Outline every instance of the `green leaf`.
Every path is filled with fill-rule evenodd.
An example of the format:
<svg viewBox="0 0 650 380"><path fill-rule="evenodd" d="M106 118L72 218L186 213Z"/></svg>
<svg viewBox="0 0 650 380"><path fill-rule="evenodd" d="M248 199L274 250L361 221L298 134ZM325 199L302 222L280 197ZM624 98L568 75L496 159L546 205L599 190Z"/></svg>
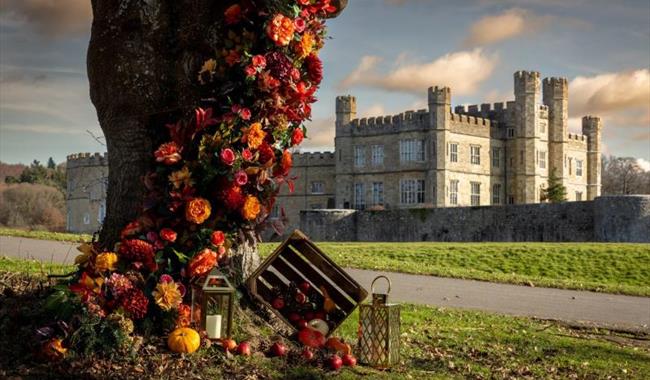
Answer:
<svg viewBox="0 0 650 380"><path fill-rule="evenodd" d="M180 263L186 263L189 259L189 257L183 253L175 249L172 249L173 252L177 257Z"/></svg>

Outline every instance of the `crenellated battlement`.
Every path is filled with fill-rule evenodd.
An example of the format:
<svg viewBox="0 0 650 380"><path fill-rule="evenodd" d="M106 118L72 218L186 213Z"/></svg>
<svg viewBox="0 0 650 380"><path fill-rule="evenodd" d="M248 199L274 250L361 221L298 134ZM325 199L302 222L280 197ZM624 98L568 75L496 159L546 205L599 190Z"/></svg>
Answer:
<svg viewBox="0 0 650 380"><path fill-rule="evenodd" d="M531 71L522 70L515 72L514 76L516 80L517 79L539 79L540 75L540 73L536 71Z"/></svg>
<svg viewBox="0 0 650 380"><path fill-rule="evenodd" d="M404 112L396 115L388 115L360 118L351 120L350 125L357 129L364 129L371 130L371 128L376 127L382 128L385 127L397 127L411 125L417 125L427 123L429 114L426 109L421 109L416 111L410 110Z"/></svg>
<svg viewBox="0 0 650 380"><path fill-rule="evenodd" d="M329 165L335 165L335 157L334 152L328 152L330 151L323 152L317 151L315 152L308 152L294 153L292 157L294 166L306 166Z"/></svg>
<svg viewBox="0 0 650 380"><path fill-rule="evenodd" d="M582 134L568 133L567 137L569 141L570 140L584 142L586 142L588 137Z"/></svg>
<svg viewBox="0 0 650 380"><path fill-rule="evenodd" d="M450 116L450 120L458 123L465 124L473 126L479 125L489 127L493 126L497 126L497 122L486 118L468 115L467 114L451 113Z"/></svg>
<svg viewBox="0 0 650 380"><path fill-rule="evenodd" d="M66 157L67 161L66 166L68 169L76 167L97 166L108 166L108 152L103 153L96 152L94 153L84 152L81 153L71 154Z"/></svg>

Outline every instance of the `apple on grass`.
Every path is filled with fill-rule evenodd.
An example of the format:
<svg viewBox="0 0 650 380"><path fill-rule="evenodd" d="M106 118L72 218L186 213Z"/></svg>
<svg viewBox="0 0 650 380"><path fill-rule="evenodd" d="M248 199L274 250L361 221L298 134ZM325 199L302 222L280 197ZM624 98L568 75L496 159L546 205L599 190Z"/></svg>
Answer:
<svg viewBox="0 0 650 380"><path fill-rule="evenodd" d="M245 341L242 341L237 347L237 354L244 356L250 356L251 354L251 350L249 342Z"/></svg>
<svg viewBox="0 0 650 380"><path fill-rule="evenodd" d="M342 358L342 361L343 365L347 366L352 367L356 366L357 362L357 360L353 355L349 354L345 354Z"/></svg>
<svg viewBox="0 0 650 380"><path fill-rule="evenodd" d="M270 351L273 356L280 357L285 356L287 352L287 348L286 347L283 343L279 342L275 342L271 347Z"/></svg>
<svg viewBox="0 0 650 380"><path fill-rule="evenodd" d="M329 365L332 370L337 371L342 367L343 363L342 359L337 355L335 354L331 356L329 360Z"/></svg>

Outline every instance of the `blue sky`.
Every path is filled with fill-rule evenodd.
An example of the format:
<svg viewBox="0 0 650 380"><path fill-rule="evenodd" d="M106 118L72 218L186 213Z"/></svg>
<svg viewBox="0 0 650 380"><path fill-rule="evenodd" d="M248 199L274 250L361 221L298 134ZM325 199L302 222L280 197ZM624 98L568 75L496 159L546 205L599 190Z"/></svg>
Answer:
<svg viewBox="0 0 650 380"><path fill-rule="evenodd" d="M304 150L324 150L333 147L333 113L335 96L348 93L356 96L360 116L398 113L408 109L426 108L426 87L433 85L451 86L453 105L512 100L512 73L521 69L541 71L542 76L566 76L570 83L570 128L578 132L581 116L589 114L601 115L605 122L603 141L607 154L634 156L650 162L650 2L646 0L434 0L350 0L348 7L339 18L328 21L330 39L321 53L325 66L325 78L318 97ZM60 0L53 6L41 0L4 0L0 6L0 161L29 163L34 158L44 161L51 155L59 163L68 153L105 150L87 131L101 135L93 107L89 100L85 64L90 18L89 0Z"/></svg>

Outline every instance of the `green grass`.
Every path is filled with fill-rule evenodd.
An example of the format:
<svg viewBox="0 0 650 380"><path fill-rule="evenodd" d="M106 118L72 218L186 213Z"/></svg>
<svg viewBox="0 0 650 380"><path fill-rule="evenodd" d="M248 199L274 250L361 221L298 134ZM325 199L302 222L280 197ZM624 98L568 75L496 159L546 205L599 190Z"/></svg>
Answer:
<svg viewBox="0 0 650 380"><path fill-rule="evenodd" d="M650 296L650 244L604 243L419 243L318 243L319 247L341 266L357 268L490 281L497 282L606 292L645 296ZM67 241L91 240L89 235L65 234L0 228L0 235ZM270 254L279 243L262 243L259 250L263 256Z"/></svg>
<svg viewBox="0 0 650 380"><path fill-rule="evenodd" d="M17 259L0 256L0 271L9 272L42 275L48 275L52 274L57 275L66 274L75 270L75 266L69 265L63 265L55 263L49 263L36 260L31 260Z"/></svg>
<svg viewBox="0 0 650 380"><path fill-rule="evenodd" d="M92 235L84 234L65 233L44 231L40 230L27 230L10 228L0 227L0 236L7 236L20 237L44 240L48 240L68 242L88 242L92 240Z"/></svg>
<svg viewBox="0 0 650 380"><path fill-rule="evenodd" d="M428 243L317 243L320 248L341 266L375 270L383 270L408 273L470 279L548 287L588 290L646 296L650 296L650 244L582 243ZM262 255L268 255L278 243L264 243L260 249Z"/></svg>

